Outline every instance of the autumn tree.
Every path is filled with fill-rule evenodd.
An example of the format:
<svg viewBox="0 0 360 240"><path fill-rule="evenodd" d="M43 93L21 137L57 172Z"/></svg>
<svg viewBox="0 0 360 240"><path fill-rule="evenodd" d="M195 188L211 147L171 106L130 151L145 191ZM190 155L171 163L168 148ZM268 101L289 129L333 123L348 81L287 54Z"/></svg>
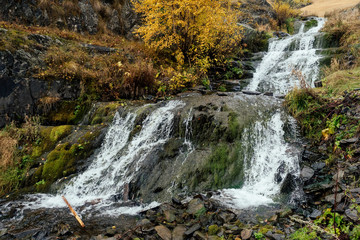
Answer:
<svg viewBox="0 0 360 240"><path fill-rule="evenodd" d="M242 36L242 29L237 22L239 11L237 1L223 0L134 0L135 11L143 17L143 25L135 31L142 37L146 45L166 56L171 56L179 66L190 65L196 65L204 74L214 62L221 61L230 53L237 49L240 44Z"/></svg>

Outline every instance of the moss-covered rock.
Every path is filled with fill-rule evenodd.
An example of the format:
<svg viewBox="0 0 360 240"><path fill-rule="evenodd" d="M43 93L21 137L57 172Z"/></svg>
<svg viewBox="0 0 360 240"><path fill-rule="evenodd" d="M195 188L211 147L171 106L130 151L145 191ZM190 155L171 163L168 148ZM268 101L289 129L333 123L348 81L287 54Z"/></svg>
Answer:
<svg viewBox="0 0 360 240"><path fill-rule="evenodd" d="M49 113L45 118L45 121L51 123L59 125L60 124L77 124L89 110L89 104L87 103L83 103L76 101L63 101L59 103L58 103L54 110Z"/></svg>

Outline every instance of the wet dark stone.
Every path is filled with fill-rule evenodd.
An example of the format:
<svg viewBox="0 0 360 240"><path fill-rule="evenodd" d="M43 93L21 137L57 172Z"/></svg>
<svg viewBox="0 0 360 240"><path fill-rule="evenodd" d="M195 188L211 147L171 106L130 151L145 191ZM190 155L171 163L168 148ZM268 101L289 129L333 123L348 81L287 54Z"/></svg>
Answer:
<svg viewBox="0 0 360 240"><path fill-rule="evenodd" d="M182 205L181 201L176 198L172 198L172 203L176 205Z"/></svg>
<svg viewBox="0 0 360 240"><path fill-rule="evenodd" d="M200 224L196 224L194 225L187 230L184 234L187 236L192 235L193 233L201 228Z"/></svg>
<svg viewBox="0 0 360 240"><path fill-rule="evenodd" d="M273 32L273 35L279 38L284 38L289 36L289 34L281 31L275 31L277 32Z"/></svg>
<svg viewBox="0 0 360 240"><path fill-rule="evenodd" d="M261 92L255 91L253 91L243 90L242 93L248 95L261 95Z"/></svg>
<svg viewBox="0 0 360 240"><path fill-rule="evenodd" d="M218 218L221 220L223 224L226 223L228 223L235 220L236 218L236 214L230 211L223 211L218 214Z"/></svg>
<svg viewBox="0 0 360 240"><path fill-rule="evenodd" d="M353 221L357 221L359 219L357 211L354 209L349 209L345 210L345 215Z"/></svg>
<svg viewBox="0 0 360 240"><path fill-rule="evenodd" d="M311 165L311 167L316 171L322 170L326 165L326 163L324 162L317 162Z"/></svg>
<svg viewBox="0 0 360 240"><path fill-rule="evenodd" d="M348 145L353 144L359 141L359 138L355 138L357 137L354 138L341 140L340 142L340 146L344 147Z"/></svg>
<svg viewBox="0 0 360 240"><path fill-rule="evenodd" d="M320 154L316 153L313 152L308 150L304 150L302 154L302 159L305 161L315 162L316 161L322 157Z"/></svg>
<svg viewBox="0 0 360 240"><path fill-rule="evenodd" d="M287 174L284 180L284 181L281 186L280 191L280 192L284 194L288 194L295 190L297 186L297 182L295 176L291 174Z"/></svg>
<svg viewBox="0 0 360 240"><path fill-rule="evenodd" d="M321 217L322 212L320 210L314 209L314 210L310 215L309 217L312 219L315 219L319 217L320 215Z"/></svg>

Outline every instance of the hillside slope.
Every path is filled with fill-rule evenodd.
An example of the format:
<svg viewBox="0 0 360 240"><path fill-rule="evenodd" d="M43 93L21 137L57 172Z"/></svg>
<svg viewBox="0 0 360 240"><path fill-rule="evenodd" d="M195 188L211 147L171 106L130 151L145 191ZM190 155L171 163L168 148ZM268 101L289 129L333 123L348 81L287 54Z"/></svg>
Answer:
<svg viewBox="0 0 360 240"><path fill-rule="evenodd" d="M339 10L355 6L356 4L360 3L360 1L358 0L340 0L342 1L336 0L313 0L313 4L312 4L301 9L304 15L315 15L321 17L322 17L327 13L329 13L335 10Z"/></svg>

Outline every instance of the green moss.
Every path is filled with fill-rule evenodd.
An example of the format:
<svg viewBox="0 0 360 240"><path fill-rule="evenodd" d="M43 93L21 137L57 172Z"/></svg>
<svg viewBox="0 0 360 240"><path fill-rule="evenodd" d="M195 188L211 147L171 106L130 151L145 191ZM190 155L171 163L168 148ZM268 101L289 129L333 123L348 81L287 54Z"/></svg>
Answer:
<svg viewBox="0 0 360 240"><path fill-rule="evenodd" d="M115 113L120 106L124 106L124 103L116 102L113 102L109 103L104 106L99 107L96 111L93 117L92 116L91 125L93 125L107 122L111 122Z"/></svg>
<svg viewBox="0 0 360 240"><path fill-rule="evenodd" d="M208 230L208 234L211 235L216 235L218 233L219 229L220 228L216 225L213 225L209 226Z"/></svg>
<svg viewBox="0 0 360 240"><path fill-rule="evenodd" d="M43 127L40 131L40 138L35 144L32 150L31 156L34 158L38 158L39 157L44 153L54 148L57 142L65 137L70 134L73 128L72 126L68 125L62 125L64 126L52 127Z"/></svg>
<svg viewBox="0 0 360 240"><path fill-rule="evenodd" d="M233 112L231 112L230 114L229 112L228 122L227 139L229 142L233 142L236 138L237 139L240 134L240 125L237 119L237 114Z"/></svg>
<svg viewBox="0 0 360 240"><path fill-rule="evenodd" d="M64 125L62 126L54 127L51 131L50 136L50 140L54 142L56 142L60 140L66 136L70 134L73 128L72 126L68 125Z"/></svg>
<svg viewBox="0 0 360 240"><path fill-rule="evenodd" d="M206 209L207 208L203 207L202 208L198 210L195 214L196 217L198 218L206 214Z"/></svg>
<svg viewBox="0 0 360 240"><path fill-rule="evenodd" d="M294 32L294 25L295 19L293 18L288 18L285 22L286 27L287 31L289 34L293 34Z"/></svg>
<svg viewBox="0 0 360 240"><path fill-rule="evenodd" d="M263 234L265 234L269 231L272 231L273 227L270 225L265 225L267 226L260 227L259 232Z"/></svg>
<svg viewBox="0 0 360 240"><path fill-rule="evenodd" d="M318 26L318 21L314 19L310 19L312 20L308 20L305 24L305 31L309 30L311 28Z"/></svg>
<svg viewBox="0 0 360 240"><path fill-rule="evenodd" d="M54 111L50 112L48 116L46 118L47 121L57 124L71 124L69 125L77 124L89 110L89 104L87 103L80 103L76 101L64 101L59 104L59 105Z"/></svg>
<svg viewBox="0 0 360 240"><path fill-rule="evenodd" d="M242 150L240 142L234 146L225 144L221 144L215 148L212 154L209 158L204 168L205 175L214 177L211 183L211 188L228 187L241 187L243 180L244 175L242 166L243 160L241 153Z"/></svg>

